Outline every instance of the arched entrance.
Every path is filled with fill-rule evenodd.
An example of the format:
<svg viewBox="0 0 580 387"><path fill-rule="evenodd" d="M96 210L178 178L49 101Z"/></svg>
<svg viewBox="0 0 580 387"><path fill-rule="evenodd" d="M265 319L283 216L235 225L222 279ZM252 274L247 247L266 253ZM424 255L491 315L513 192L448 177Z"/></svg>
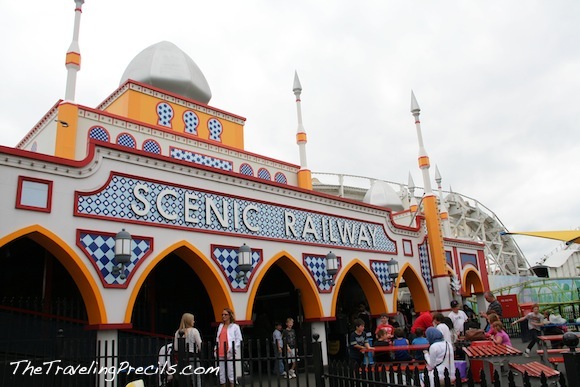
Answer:
<svg viewBox="0 0 580 387"><path fill-rule="evenodd" d="M107 318L99 305L100 296L94 293L95 283L90 284L90 277L84 277L85 272L77 266L77 261L68 254L73 251L65 245L57 236L44 229L39 228L33 231L29 229L4 237L0 251L0 264L10 268L10 272L4 269L0 275L0 318L2 322L2 331L0 335L5 338L26 337L31 340L35 339L56 337L60 329L68 337L94 337L94 332L84 330L87 324L100 321ZM93 303L89 308L86 299ZM41 231L50 234L44 236Z"/></svg>
<svg viewBox="0 0 580 387"><path fill-rule="evenodd" d="M327 337L329 346L329 355L334 358L341 359L346 358L346 352L348 335L354 328L353 323L354 319L361 317L365 323L365 330L374 331L376 316L387 311L387 307L382 289L374 274L358 259L354 259L340 271L336 283L332 306L332 313L337 319L328 323ZM361 310L364 306L365 312L361 315Z"/></svg>
<svg viewBox="0 0 580 387"><path fill-rule="evenodd" d="M208 259L193 246L184 240L169 247L158 255L138 279L127 308L126 321L132 321L136 330L143 329L150 332L171 335L177 330L183 312L193 313L196 317L196 325L204 339L212 339L215 329L211 324L221 320L221 312L224 307L232 305L232 301L220 275Z"/></svg>
<svg viewBox="0 0 580 387"><path fill-rule="evenodd" d="M463 272L462 285L462 294L464 297L468 297L475 293L480 294L484 292L484 287L483 282L478 272L474 269L469 268Z"/></svg>
<svg viewBox="0 0 580 387"><path fill-rule="evenodd" d="M412 265L411 266L407 261L400 270L393 295L393 308L396 309L397 307L399 293L399 289L403 282L410 292L414 307L415 312L427 311L431 310L429 299L425 285L421 278L416 272Z"/></svg>

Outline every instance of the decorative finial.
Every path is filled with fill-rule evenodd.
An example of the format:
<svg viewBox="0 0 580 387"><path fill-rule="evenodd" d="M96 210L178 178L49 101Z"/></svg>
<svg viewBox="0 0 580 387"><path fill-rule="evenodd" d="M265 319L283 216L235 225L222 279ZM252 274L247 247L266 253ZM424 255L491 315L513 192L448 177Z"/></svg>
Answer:
<svg viewBox="0 0 580 387"><path fill-rule="evenodd" d="M437 164L435 167L435 180L438 185L439 189L441 186L441 184L442 178L438 169Z"/></svg>
<svg viewBox="0 0 580 387"><path fill-rule="evenodd" d="M296 93L300 93L302 90L302 86L301 86L299 78L297 74L297 72L295 69L295 74L293 88L293 92Z"/></svg>
<svg viewBox="0 0 580 387"><path fill-rule="evenodd" d="M413 114L417 114L420 112L420 108L416 99L413 91L411 91L411 110L410 110Z"/></svg>
<svg viewBox="0 0 580 387"><path fill-rule="evenodd" d="M410 172L409 171L408 180L408 188L410 192L414 192L414 191L416 187L414 181Z"/></svg>

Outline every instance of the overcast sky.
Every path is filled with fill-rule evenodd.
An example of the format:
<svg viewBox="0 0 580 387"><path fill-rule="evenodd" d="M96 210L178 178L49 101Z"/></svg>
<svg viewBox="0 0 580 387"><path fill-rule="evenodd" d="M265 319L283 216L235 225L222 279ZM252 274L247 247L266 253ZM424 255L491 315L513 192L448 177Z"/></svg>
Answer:
<svg viewBox="0 0 580 387"><path fill-rule="evenodd" d="M575 229L580 226L579 132L580 94L580 1L445 1L335 0L313 1L231 0L213 1L87 0L83 7L80 34L82 65L77 82L76 103L94 108L116 88L127 65L141 50L162 40L171 41L191 56L205 75L213 94L210 105L247 118L245 129L247 150L298 164L300 155L295 144L296 112L292 88L295 69L303 85L302 104L304 125L308 135L308 165L312 171L354 174L405 183L410 171L418 187L423 185L417 162L417 136L409 109L411 88L419 101L424 142L432 164L431 177L436 163L443 178L443 187L478 199L481 203L493 210L510 231ZM0 145L14 146L64 93L66 80L65 55L73 34L74 0L31 0L27 2L0 0L0 102ZM532 264L559 246L559 242L519 236L516 240Z"/></svg>

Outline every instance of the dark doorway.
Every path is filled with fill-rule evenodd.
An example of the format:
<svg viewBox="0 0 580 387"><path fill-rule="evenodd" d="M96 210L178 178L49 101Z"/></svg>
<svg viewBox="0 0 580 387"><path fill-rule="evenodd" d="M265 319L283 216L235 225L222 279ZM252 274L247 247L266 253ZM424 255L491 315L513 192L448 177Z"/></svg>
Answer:
<svg viewBox="0 0 580 387"><path fill-rule="evenodd" d="M340 359L346 358L347 354L346 347L347 349L348 334L354 329L353 322L358 316L360 304L368 305L366 297L363 290L358 281L352 273L348 273L343 280L337 297L336 314L336 320L328 323L327 330L329 349L329 357Z"/></svg>
<svg viewBox="0 0 580 387"><path fill-rule="evenodd" d="M273 265L268 271L261 282L256 295L253 310L253 326L248 333L254 339L262 339L267 338L271 340L275 321L281 321L284 328L286 319L291 316L294 320L294 328L299 338L302 334L301 329L302 313L300 289L296 289L290 279L279 266Z"/></svg>
<svg viewBox="0 0 580 387"><path fill-rule="evenodd" d="M88 323L88 319L85 305L79 290L72 277L58 259L42 246L30 238L22 237L0 248L0 265L10 270L3 270L0 275L0 338L26 337L32 339L39 337L56 337L60 330L68 337L82 337L87 336L84 326Z"/></svg>
<svg viewBox="0 0 580 387"><path fill-rule="evenodd" d="M196 327L200 332L203 341L215 339L215 320L211 300L197 273L176 254L169 254L151 271L139 292L133 312L133 326L135 330L173 336L178 327L183 313L188 312L194 314Z"/></svg>

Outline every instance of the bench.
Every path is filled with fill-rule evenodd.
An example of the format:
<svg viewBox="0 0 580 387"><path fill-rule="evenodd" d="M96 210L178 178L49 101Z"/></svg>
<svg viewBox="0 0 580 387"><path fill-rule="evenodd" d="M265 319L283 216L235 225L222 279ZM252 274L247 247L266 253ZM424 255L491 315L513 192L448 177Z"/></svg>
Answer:
<svg viewBox="0 0 580 387"><path fill-rule="evenodd" d="M560 354L565 353L570 351L570 349L568 348L560 348L558 349L553 349L541 350L537 350L537 354L541 356L542 356L545 354Z"/></svg>
<svg viewBox="0 0 580 387"><path fill-rule="evenodd" d="M509 363L510 367L523 374L527 373L529 377L540 378L542 373L548 378L555 377L559 376L560 372L541 363L536 361L532 362L526 363L525 364Z"/></svg>
<svg viewBox="0 0 580 387"><path fill-rule="evenodd" d="M550 362L555 370L557 370L558 363L559 364L565 363L564 362L564 357L562 356L558 356L556 357L550 357L548 358L548 362Z"/></svg>

